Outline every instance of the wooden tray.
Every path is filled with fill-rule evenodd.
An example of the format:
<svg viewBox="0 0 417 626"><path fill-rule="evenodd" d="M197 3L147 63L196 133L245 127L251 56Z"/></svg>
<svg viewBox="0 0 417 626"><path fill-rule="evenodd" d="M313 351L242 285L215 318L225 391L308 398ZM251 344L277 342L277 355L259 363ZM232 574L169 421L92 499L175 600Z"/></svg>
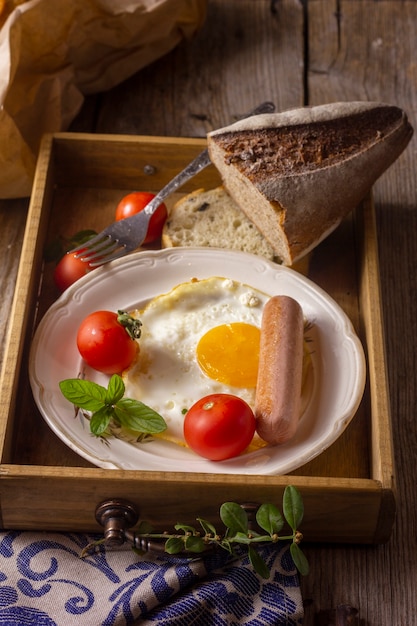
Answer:
<svg viewBox="0 0 417 626"><path fill-rule="evenodd" d="M112 221L117 200L133 189L156 191L206 146L200 139L117 136L59 133L44 137L40 152L29 211L1 379L0 436L0 502L2 527L9 529L100 531L95 515L96 506L107 498L126 498L138 508L141 518L169 530L176 522L193 523L198 516L217 522L220 504L228 500L243 502L274 502L280 507L285 486L292 483L300 489L306 506L302 530L306 541L381 543L389 539L395 516L392 444L381 310L377 247L372 200L368 198L341 226L316 249L305 266L298 268L328 292L348 314L364 344L368 365L367 387L360 408L346 431L328 450L288 476L240 476L98 469L69 449L53 434L40 415L32 398L27 372L28 350L36 323L57 296L52 279L53 265L43 261L44 246L59 234L70 235L85 227L99 230ZM220 183L217 172L211 165L186 185L182 193L201 187L210 188ZM180 194L175 194L166 204L176 201Z"/></svg>

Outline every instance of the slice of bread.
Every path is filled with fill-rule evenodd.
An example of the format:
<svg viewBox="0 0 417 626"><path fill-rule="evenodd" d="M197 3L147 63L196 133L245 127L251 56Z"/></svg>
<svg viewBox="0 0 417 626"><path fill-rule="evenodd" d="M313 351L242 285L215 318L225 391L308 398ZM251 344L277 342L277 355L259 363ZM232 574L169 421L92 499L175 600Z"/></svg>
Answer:
<svg viewBox="0 0 417 626"><path fill-rule="evenodd" d="M359 204L379 177L398 157L411 139L413 130L401 108L381 103L363 102L342 102L308 108L295 109L283 113L258 115L237 122L229 126L209 133L207 137L211 160L220 173L225 188L242 210L259 229L285 265L292 265L311 250L336 228L345 216Z"/></svg>
<svg viewBox="0 0 417 626"><path fill-rule="evenodd" d="M162 237L162 247L190 246L199 247L214 247L239 250L259 255L271 260L276 257L273 249L253 224L239 208L227 192L221 186L210 190L199 189L185 196L174 205L163 228Z"/></svg>

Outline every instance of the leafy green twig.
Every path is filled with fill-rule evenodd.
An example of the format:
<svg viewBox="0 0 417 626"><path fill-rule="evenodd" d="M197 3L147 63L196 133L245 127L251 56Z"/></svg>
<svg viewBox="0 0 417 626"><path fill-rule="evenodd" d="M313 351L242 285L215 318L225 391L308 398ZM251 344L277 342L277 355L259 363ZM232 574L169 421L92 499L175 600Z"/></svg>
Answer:
<svg viewBox="0 0 417 626"><path fill-rule="evenodd" d="M308 562L299 545L303 537L298 528L303 518L304 510L302 498L296 487L289 485L285 489L283 497L283 516L274 504L261 504L256 513L256 521L259 528L259 532L251 528L248 514L242 506L234 502L223 503L220 508L220 518L226 529L224 533L220 534L212 523L201 518L197 518L200 528L180 523L175 525L175 533L155 533L147 522L141 522L133 537L134 545L140 545L143 539L146 546L148 541L164 541L164 551L169 554L200 554L205 552L211 547L217 547L226 550L231 556L235 555L235 545L247 546L249 559L255 571L264 578L268 578L270 574L269 569L256 547L260 544L271 543L275 544L280 541L290 541L290 553L297 569L303 575L307 575L309 570ZM284 526L284 518L290 528L291 533L279 535ZM100 540L87 547L84 551L84 555L94 546L105 543L105 540ZM138 554L143 554L148 550L135 549Z"/></svg>
<svg viewBox="0 0 417 626"><path fill-rule="evenodd" d="M160 433L166 429L166 422L158 413L140 401L124 397L125 387L123 380L120 376L114 375L110 378L107 389L95 382L76 378L63 380L59 384L62 394L79 409L91 412L90 423L90 431L96 436L105 436L112 424L135 432L149 434Z"/></svg>
<svg viewBox="0 0 417 626"><path fill-rule="evenodd" d="M203 530L203 536L193 527L176 524L175 529L184 532L179 535L172 535L166 538L165 549L167 553L174 554L182 551L199 552L205 551L208 544L215 545L226 550L233 556L233 545L238 544L247 546L249 559L256 572L265 577L269 577L269 570L256 548L259 543L276 543L284 540L291 541L290 551L294 562L301 574L308 574L308 563L299 546L303 536L298 529L303 517L304 509L301 495L294 486L287 486L284 492L283 500L283 516L274 504L261 504L256 513L256 521L261 533L250 528L248 514L243 507L234 502L226 502L220 506L220 518L226 528L224 536L219 535L213 525L205 520L196 518ZM284 517L292 532L286 535L279 535L284 525Z"/></svg>

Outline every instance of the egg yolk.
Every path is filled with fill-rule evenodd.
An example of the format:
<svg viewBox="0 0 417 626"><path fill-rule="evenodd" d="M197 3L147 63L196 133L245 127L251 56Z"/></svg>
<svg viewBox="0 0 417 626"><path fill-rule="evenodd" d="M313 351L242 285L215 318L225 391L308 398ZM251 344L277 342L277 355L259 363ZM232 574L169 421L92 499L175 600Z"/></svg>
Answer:
<svg viewBox="0 0 417 626"><path fill-rule="evenodd" d="M198 364L207 376L222 383L241 388L256 387L259 359L260 329L253 325L241 322L218 325L211 329L200 338L196 351Z"/></svg>

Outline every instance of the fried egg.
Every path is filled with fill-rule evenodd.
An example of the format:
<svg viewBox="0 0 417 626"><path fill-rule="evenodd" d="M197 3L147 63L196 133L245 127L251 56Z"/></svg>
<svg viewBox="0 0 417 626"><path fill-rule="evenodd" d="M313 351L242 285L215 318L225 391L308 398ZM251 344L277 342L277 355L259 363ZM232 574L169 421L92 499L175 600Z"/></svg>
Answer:
<svg viewBox="0 0 417 626"><path fill-rule="evenodd" d="M168 427L161 437L184 446L183 423L186 411L203 396L214 393L230 393L240 397L253 407L258 367L260 331L263 306L270 297L251 287L230 279L219 277L212 277L180 284L169 292L152 299L143 309L131 313L142 321L142 333L139 341L140 349L137 361L123 376L126 388L126 396L136 398L151 407L164 417Z"/></svg>

